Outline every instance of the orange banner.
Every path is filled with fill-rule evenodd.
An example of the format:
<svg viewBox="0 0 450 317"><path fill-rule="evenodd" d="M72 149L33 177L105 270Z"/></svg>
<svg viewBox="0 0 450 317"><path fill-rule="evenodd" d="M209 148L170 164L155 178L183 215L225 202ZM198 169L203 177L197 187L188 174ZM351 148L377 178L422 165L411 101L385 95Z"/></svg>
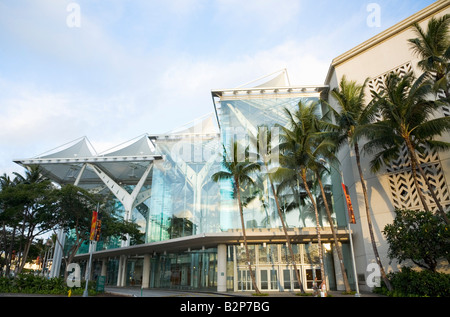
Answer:
<svg viewBox="0 0 450 317"><path fill-rule="evenodd" d="M349 223L355 224L356 222L352 205L351 200L349 193L348 188L343 182L342 185L344 193L348 211L349 217Z"/></svg>
<svg viewBox="0 0 450 317"><path fill-rule="evenodd" d="M98 215L97 211L93 211L92 219L91 224L90 236L90 240L93 241L95 240L96 231L97 221L97 217Z"/></svg>
<svg viewBox="0 0 450 317"><path fill-rule="evenodd" d="M97 222L96 235L95 240L98 241L99 241L101 232L101 214L99 214L98 217Z"/></svg>

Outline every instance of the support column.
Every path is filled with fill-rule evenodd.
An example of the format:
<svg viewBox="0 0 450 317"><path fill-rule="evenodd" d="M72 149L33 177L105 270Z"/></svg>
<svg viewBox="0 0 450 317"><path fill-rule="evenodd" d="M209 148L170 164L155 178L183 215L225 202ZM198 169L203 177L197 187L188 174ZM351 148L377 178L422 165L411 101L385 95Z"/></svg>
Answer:
<svg viewBox="0 0 450 317"><path fill-rule="evenodd" d="M337 246L333 244L332 253L333 257L334 267L336 268L335 271L336 286L337 290L345 290L344 282L343 278L343 274L340 268L340 263L336 248ZM342 247L342 245L340 245L339 247Z"/></svg>
<svg viewBox="0 0 450 317"><path fill-rule="evenodd" d="M107 268L108 260L109 259L105 258L103 260L102 258L102 263L101 274L99 275L103 276L106 276L107 274Z"/></svg>
<svg viewBox="0 0 450 317"><path fill-rule="evenodd" d="M127 257L126 255L122 255L121 258L121 267L119 267L120 271L120 274L121 278L119 279L118 280L119 285L118 286L122 287L126 286L127 268Z"/></svg>
<svg viewBox="0 0 450 317"><path fill-rule="evenodd" d="M118 287L122 286L123 272L123 267L125 266L124 261L124 256L120 256L119 259L118 274L117 281L117 285Z"/></svg>
<svg viewBox="0 0 450 317"><path fill-rule="evenodd" d="M53 255L51 271L50 272L50 278L57 277L61 276L60 275L60 271L63 253L63 249L65 241L65 234L63 229L60 229L57 237L58 241L55 244L55 250Z"/></svg>
<svg viewBox="0 0 450 317"><path fill-rule="evenodd" d="M51 278L60 276L61 261L62 261L64 245L65 245L65 234L63 229L61 228L58 233L57 237L58 241L56 242L54 254L53 253L52 265L49 277ZM85 170L86 166L84 163L80 170L74 183L74 186L78 186L78 185Z"/></svg>
<svg viewBox="0 0 450 317"><path fill-rule="evenodd" d="M227 264L227 246L224 244L219 244L217 247L217 275L218 273L217 280L217 291L220 292L226 292L227 288L226 282L227 282L226 270Z"/></svg>
<svg viewBox="0 0 450 317"><path fill-rule="evenodd" d="M142 288L146 288L145 289L149 288L150 274L151 259L151 255L150 254L146 254L145 256L144 254L143 269Z"/></svg>

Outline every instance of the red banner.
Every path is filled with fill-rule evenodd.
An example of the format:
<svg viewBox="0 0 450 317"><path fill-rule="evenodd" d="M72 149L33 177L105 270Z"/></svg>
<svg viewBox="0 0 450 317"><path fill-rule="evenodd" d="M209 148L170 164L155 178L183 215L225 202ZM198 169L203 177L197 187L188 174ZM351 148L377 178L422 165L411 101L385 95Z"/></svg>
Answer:
<svg viewBox="0 0 450 317"><path fill-rule="evenodd" d="M356 222L353 209L351 202L351 199L349 193L348 188L343 182L342 185L344 193L348 211L349 217L349 223L355 224Z"/></svg>
<svg viewBox="0 0 450 317"><path fill-rule="evenodd" d="M90 240L93 241L95 240L96 231L97 223L97 218L98 214L97 211L93 211L92 219L91 224L90 236Z"/></svg>

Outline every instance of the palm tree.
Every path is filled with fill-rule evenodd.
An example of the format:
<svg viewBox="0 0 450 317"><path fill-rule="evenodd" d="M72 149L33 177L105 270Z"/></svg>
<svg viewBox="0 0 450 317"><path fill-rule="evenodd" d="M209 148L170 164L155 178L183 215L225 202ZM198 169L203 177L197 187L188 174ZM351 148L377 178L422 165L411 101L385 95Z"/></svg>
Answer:
<svg viewBox="0 0 450 317"><path fill-rule="evenodd" d="M308 166L310 170L314 173L315 178L319 187L326 213L328 222L329 222L336 248L340 264L341 271L343 275L344 285L347 293L351 291L343 260L342 252L340 246L334 227L330 209L322 181L322 177L326 170L327 170L325 165L327 161L336 162L338 161L334 154L335 146L334 140L328 139L329 133L324 132L322 126L324 126L322 121L317 118L317 126L319 129L315 138L316 146L311 154ZM309 120L309 117L304 118ZM316 104L317 107L320 104ZM317 205L317 198L316 203Z"/></svg>
<svg viewBox="0 0 450 317"><path fill-rule="evenodd" d="M449 222L444 210L437 197L434 189L423 169L418 159L418 153L423 153L425 146L432 149L443 150L450 150L450 143L433 139L438 136L450 131L450 117L444 117L432 118L440 106L440 103L427 98L432 89L432 84L426 80L426 73L415 79L413 73L409 73L401 78L397 74L392 74L387 78L385 90L378 94L374 92L373 104L382 112L383 120L373 124L371 129L364 129L364 133L371 138L364 147L368 153L379 152L371 162L372 170L377 171L382 164L388 163L394 156L398 154L402 146L406 146L410 161L411 169L419 196L425 209L429 210L420 188L415 174L417 169L436 204L438 211L447 223Z"/></svg>
<svg viewBox="0 0 450 317"><path fill-rule="evenodd" d="M315 152L320 146L319 137L321 134L318 117L318 108L320 104L317 101L307 105L300 101L298 105L298 109L293 113L287 109L284 109L289 119L289 127L281 127L283 132L281 136L283 141L280 145L281 152L280 161L282 167L277 170L277 175L296 173L301 179L305 190L313 206L316 220L316 230L318 241L318 248L319 254L321 275L323 280L325 280L325 274L320 230L319 215L316 200L312 193L308 184L311 175L310 167L315 158Z"/></svg>
<svg viewBox="0 0 450 317"><path fill-rule="evenodd" d="M280 167L272 164L275 158L274 156L279 156L278 146L272 138L272 133L265 127L258 127L258 134L257 138L251 138L257 151L258 157L262 163L261 165L265 167L265 170L276 206L278 216L281 222L293 266L301 293L305 293L295 259L295 255L292 248L291 239L288 234L286 225L282 211L282 207L277 193L275 189L274 181L272 177L273 173Z"/></svg>
<svg viewBox="0 0 450 317"><path fill-rule="evenodd" d="M254 182L250 175L255 172L260 170L260 166L258 163L250 162L247 157L241 158L240 154L248 153L248 148L244 151L238 142L236 140L232 145L232 150L231 157L227 155L226 149L224 148L223 160L222 163L224 170L217 172L212 175L212 180L218 182L221 180L231 180L233 185L234 192L238 201L241 224L247 261L250 274L254 290L259 294L260 292L255 279L250 259L243 213L243 205L241 195L241 191L248 185L252 185Z"/></svg>
<svg viewBox="0 0 450 317"><path fill-rule="evenodd" d="M314 165L312 164L313 169L316 175L316 179L319 186L326 212L328 221L330 225L331 230L339 261L341 270L343 277L345 289L348 294L351 290L347 275L344 264L342 252L340 244L338 240L331 215L331 211L328 202L325 191L322 181L322 175L329 172L326 166L328 163L332 164L338 160L334 155L334 146L327 148L326 145L318 148L322 149L321 153L317 153L315 163Z"/></svg>
<svg viewBox="0 0 450 317"><path fill-rule="evenodd" d="M421 59L418 64L423 71L430 73L435 84L434 89L436 92L441 91L445 92L446 99L450 98L448 73L450 64L450 14L446 14L439 18L434 17L429 20L426 31L422 29L418 23L413 23L413 29L417 37L408 40L412 49L419 57Z"/></svg>
<svg viewBox="0 0 450 317"><path fill-rule="evenodd" d="M330 127L335 131L336 150L346 144L354 149L365 205L367 223L368 227L373 251L383 279L388 289L392 291L392 287L383 268L376 244L371 216L366 184L361 165L359 142L361 135L356 131L359 126L365 126L373 121L374 115L376 110L375 107L365 107L365 95L364 91L367 79L363 85L359 85L354 81L347 81L346 76L342 76L339 87L334 88L330 94L337 102L340 108L338 111L328 104L327 105L334 118L334 125L330 123Z"/></svg>
<svg viewBox="0 0 450 317"><path fill-rule="evenodd" d="M32 183L41 183L48 180L48 178L47 178L42 175L42 171L40 167L41 166L35 165L37 166L32 166L28 169L25 170L25 175L21 175L20 173L14 172L13 173L15 176L14 182L19 183L29 184Z"/></svg>

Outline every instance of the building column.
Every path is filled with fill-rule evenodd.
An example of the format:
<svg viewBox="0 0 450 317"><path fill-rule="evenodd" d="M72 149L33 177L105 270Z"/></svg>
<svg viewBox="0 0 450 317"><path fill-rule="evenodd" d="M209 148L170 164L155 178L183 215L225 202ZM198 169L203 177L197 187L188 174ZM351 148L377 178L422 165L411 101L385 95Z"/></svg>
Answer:
<svg viewBox="0 0 450 317"><path fill-rule="evenodd" d="M99 275L103 276L106 276L107 274L107 268L108 260L109 259L105 258L103 260L102 258L102 263L101 274Z"/></svg>
<svg viewBox="0 0 450 317"><path fill-rule="evenodd" d="M121 286L124 287L126 286L127 278L127 262L128 258L125 254L123 257L122 273Z"/></svg>
<svg viewBox="0 0 450 317"><path fill-rule="evenodd" d="M344 280L343 278L343 274L340 268L341 268L339 259L336 248L339 247L342 249L342 245L337 246L334 244L333 243L332 251L333 259L335 270L334 269L335 273L336 286L337 290L345 290Z"/></svg>
<svg viewBox="0 0 450 317"><path fill-rule="evenodd" d="M220 292L226 292L227 288L226 282L227 282L226 270L227 264L227 248L226 244L219 244L217 247L217 275L218 273L217 280L217 291Z"/></svg>
<svg viewBox="0 0 450 317"><path fill-rule="evenodd" d="M142 288L148 289L149 287L150 275L151 259L151 255L149 254L145 254L144 257L143 265L143 269Z"/></svg>
<svg viewBox="0 0 450 317"><path fill-rule="evenodd" d="M60 275L60 271L63 253L63 249L65 241L65 234L63 229L60 229L57 237L58 241L56 241L55 250L53 255L52 264L50 272L50 278L57 277L61 276Z"/></svg>
<svg viewBox="0 0 450 317"><path fill-rule="evenodd" d="M121 255L119 259L118 276L117 281L117 285L118 287L122 287L125 286L126 278L127 261L127 257L125 255Z"/></svg>
<svg viewBox="0 0 450 317"><path fill-rule="evenodd" d="M53 278L54 277L59 277L60 275L60 271L63 254L64 250L65 240L65 235L64 230L65 229L61 228L58 233L57 239L54 251L52 262L52 266L51 268L49 277ZM78 186L78 185L85 170L86 166L84 163L80 170L74 183L74 186Z"/></svg>

